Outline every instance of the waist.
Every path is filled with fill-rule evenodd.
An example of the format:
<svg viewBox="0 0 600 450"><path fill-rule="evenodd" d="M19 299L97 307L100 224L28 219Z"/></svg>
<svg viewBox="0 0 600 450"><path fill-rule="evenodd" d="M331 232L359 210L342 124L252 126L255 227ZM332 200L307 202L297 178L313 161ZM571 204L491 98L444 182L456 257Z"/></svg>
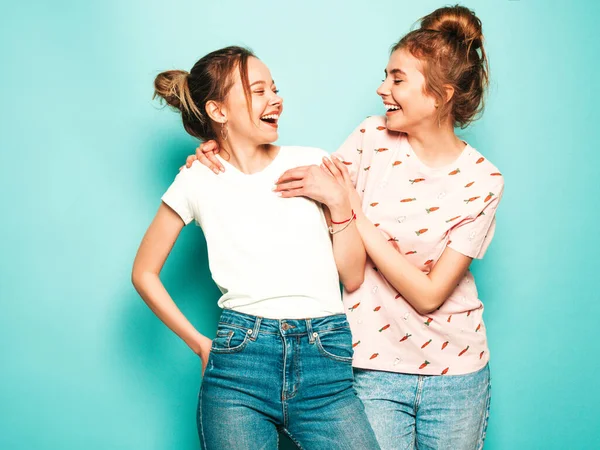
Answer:
<svg viewBox="0 0 600 450"><path fill-rule="evenodd" d="M323 292L318 296L302 295L266 297L242 296L236 296L235 293L230 292L226 294L219 300L218 306L226 310L230 310L254 316L275 319L295 319L314 318L328 316L343 313L343 306L340 296L339 289L337 286L328 292Z"/></svg>
<svg viewBox="0 0 600 450"><path fill-rule="evenodd" d="M224 310L221 315L219 323L243 329L253 330L253 335L262 334L279 334L287 336L296 336L311 335L315 333L345 329L349 329L349 325L345 314L335 314L322 317L297 319L271 319L230 310Z"/></svg>

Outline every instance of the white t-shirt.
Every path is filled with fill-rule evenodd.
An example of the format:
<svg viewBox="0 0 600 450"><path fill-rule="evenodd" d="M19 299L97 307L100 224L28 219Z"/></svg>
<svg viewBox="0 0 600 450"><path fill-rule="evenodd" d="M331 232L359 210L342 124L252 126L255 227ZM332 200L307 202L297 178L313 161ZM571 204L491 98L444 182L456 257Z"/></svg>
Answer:
<svg viewBox="0 0 600 450"><path fill-rule="evenodd" d="M217 175L198 162L180 172L162 198L163 202L173 209L186 224L194 220L201 226L206 237L210 270L213 279L223 294L218 303L220 307L252 315L277 319L294 319L320 317L343 312L338 275L326 222L321 205L306 198L281 198L272 191L275 182L282 173L294 167L321 163L323 157L328 155L324 150L305 147L282 147L275 158L263 171L246 175L222 159L227 172Z"/></svg>

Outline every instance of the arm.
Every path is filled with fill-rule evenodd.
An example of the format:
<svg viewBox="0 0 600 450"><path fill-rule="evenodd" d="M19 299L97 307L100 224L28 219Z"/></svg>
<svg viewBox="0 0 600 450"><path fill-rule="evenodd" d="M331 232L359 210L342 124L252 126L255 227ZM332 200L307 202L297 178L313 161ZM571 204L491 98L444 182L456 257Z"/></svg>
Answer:
<svg viewBox="0 0 600 450"><path fill-rule="evenodd" d="M364 274L366 262L366 252L354 220L346 229L331 236L334 256L340 279L345 288L348 292L352 292L358 289L364 281ZM324 211L328 226L332 226L335 231L346 225L332 225L331 220L338 222L349 219L352 214L352 209L348 200L336 206L324 206Z"/></svg>
<svg viewBox="0 0 600 450"><path fill-rule="evenodd" d="M403 255L392 247L381 233L362 213L356 222L367 253L382 274L399 293L421 314L425 315L439 308L452 293L466 272L473 258L482 258L493 237L495 228L495 213L503 193L504 181L500 179L490 187L490 194L478 207L471 210L470 219L466 219L449 231L449 242L439 259L430 272L427 274L411 264Z"/></svg>
<svg viewBox="0 0 600 450"><path fill-rule="evenodd" d="M454 290L464 275L473 259L447 247L429 274L423 272L412 264L400 253L392 247L381 233L362 213L357 222L357 226L368 254L380 272L388 281L420 314L427 315L441 306Z"/></svg>
<svg viewBox="0 0 600 450"><path fill-rule="evenodd" d="M164 287L159 277L162 268L184 224L180 216L162 202L158 211L141 242L132 268L132 281L135 288L145 302L161 321L180 337L202 360L203 369L205 368L211 345L211 341L196 330L180 311Z"/></svg>
<svg viewBox="0 0 600 450"><path fill-rule="evenodd" d="M355 222L353 222L346 230L332 235L333 250L340 277L347 291L352 292L356 290L363 284L366 265L366 251ZM344 199L348 199L349 205L345 207L347 214L342 214L343 219L339 219L339 214L334 210L328 214L329 207L325 209L328 226L331 226L331 218L337 222L348 219L353 211L358 216L361 209L361 200L354 188L354 183L346 165L334 155L331 160L324 158L322 168L337 180L338 184L344 187L345 193ZM340 229L344 225L333 225L333 230Z"/></svg>

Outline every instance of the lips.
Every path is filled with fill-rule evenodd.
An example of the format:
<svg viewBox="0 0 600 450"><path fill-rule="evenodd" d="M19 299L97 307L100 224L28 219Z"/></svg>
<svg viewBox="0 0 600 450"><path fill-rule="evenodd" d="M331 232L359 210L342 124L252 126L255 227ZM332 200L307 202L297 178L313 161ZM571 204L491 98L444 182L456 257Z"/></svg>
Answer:
<svg viewBox="0 0 600 450"><path fill-rule="evenodd" d="M278 120L279 119L279 115L277 114L271 114L269 115L265 115L261 117L261 121L262 120L270 122L274 122Z"/></svg>
<svg viewBox="0 0 600 450"><path fill-rule="evenodd" d="M263 115L260 119L260 120L269 125L276 128L278 123L278 121L280 116L279 111L275 111L277 112L273 112Z"/></svg>
<svg viewBox="0 0 600 450"><path fill-rule="evenodd" d="M397 112L402 110L402 108L398 105L385 102L384 105L387 111L386 110L386 115L391 115L397 113Z"/></svg>
<svg viewBox="0 0 600 450"><path fill-rule="evenodd" d="M388 117L398 113L398 111L402 111L402 107L399 105L395 103L391 103L387 101L384 100L383 105L386 110L385 115Z"/></svg>

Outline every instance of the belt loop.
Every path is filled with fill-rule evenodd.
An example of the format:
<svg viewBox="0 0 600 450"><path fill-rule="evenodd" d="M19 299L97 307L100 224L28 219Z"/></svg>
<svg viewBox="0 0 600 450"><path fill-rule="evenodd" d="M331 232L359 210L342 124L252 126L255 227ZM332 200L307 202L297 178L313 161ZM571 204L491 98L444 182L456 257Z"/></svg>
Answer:
<svg viewBox="0 0 600 450"><path fill-rule="evenodd" d="M251 333L250 338L253 342L254 341L257 339L259 332L260 326L262 321L262 317L258 317L257 315L256 319L253 330L252 331L252 335Z"/></svg>
<svg viewBox="0 0 600 450"><path fill-rule="evenodd" d="M311 319L306 319L306 326L307 332L309 339L309 343L312 344L315 342L315 338L313 335L312 323Z"/></svg>

